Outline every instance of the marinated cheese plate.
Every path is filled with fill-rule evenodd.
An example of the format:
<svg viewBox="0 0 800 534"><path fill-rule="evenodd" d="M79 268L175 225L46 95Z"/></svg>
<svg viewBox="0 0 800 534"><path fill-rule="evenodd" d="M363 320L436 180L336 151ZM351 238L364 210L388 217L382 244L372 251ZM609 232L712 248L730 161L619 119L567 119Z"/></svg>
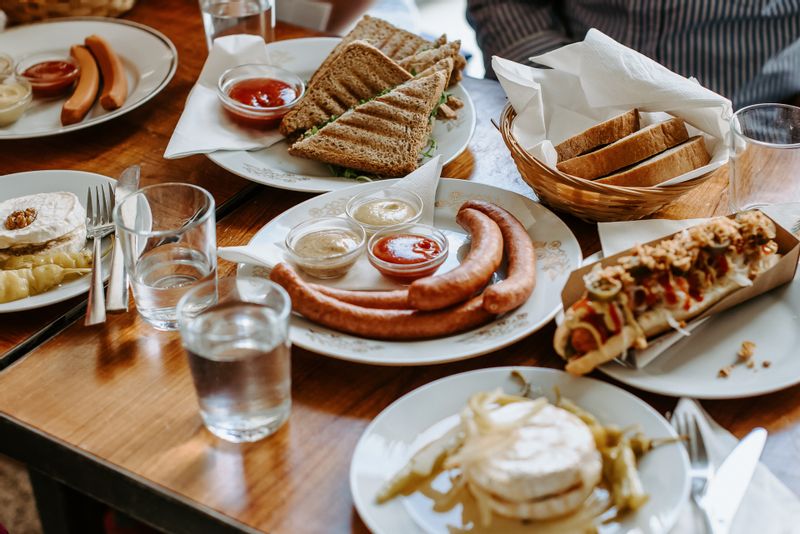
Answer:
<svg viewBox="0 0 800 534"><path fill-rule="evenodd" d="M468 372L443 378L414 390L393 403L376 417L365 430L354 451L350 472L350 487L356 509L370 530L378 534L411 533L519 533L580 532L587 522L550 524L521 522L493 516L490 526L481 527L468 500L462 501L447 511L435 511L433 498L437 492L448 491L446 473L436 477L424 490L397 497L383 504L377 504L376 496L387 481L395 475L422 446L444 435L458 423L458 416L473 394L501 389L505 394L520 395L520 382L512 377L512 370L521 373L531 385L533 396L545 396L553 403L556 387L563 397L588 410L604 425L614 424L622 428L636 426L649 438L676 438L675 432L664 418L644 402L619 388L590 378L572 376L556 369L500 367ZM658 446L643 456L638 466L639 476L649 499L639 511L596 525L600 534L644 532L666 533L674 526L688 500L690 479L688 459L684 447L675 442Z"/></svg>
<svg viewBox="0 0 800 534"><path fill-rule="evenodd" d="M83 44L86 37L95 34L106 39L121 59L128 83L128 95L123 106L113 111L105 111L97 101L82 121L63 127L60 119L62 106L66 99L67 95L50 98L35 98L23 116L14 123L0 128L0 141L6 139L25 139L59 134L82 129L113 119L138 107L157 95L171 80L177 68L178 58L174 45L165 35L149 27L134 22L116 19L95 17L55 19L33 24L10 28L0 34L0 52L10 55L15 62L32 55L39 56L68 57L71 45Z"/></svg>
<svg viewBox="0 0 800 534"><path fill-rule="evenodd" d="M62 170L48 170L17 173L0 176L0 202L10 199L34 194L63 191L76 194L84 210L88 187L104 186L107 182L114 185L116 181L101 175L87 172ZM67 281L48 291L24 298L0 304L0 313L16 312L34 309L64 301L88 291L90 283L90 274L79 278ZM103 260L104 280L108 277L110 270L110 254L106 254ZM107 250L112 238L105 238L102 249Z"/></svg>
<svg viewBox="0 0 800 534"><path fill-rule="evenodd" d="M228 171L255 182L282 189L310 192L326 192L353 186L354 179L334 176L328 166L322 163L288 155L288 142L282 141L268 148L250 151L217 151L206 155L215 163ZM304 38L267 43L267 49L271 59L282 68L296 73L304 80L308 80L317 68L339 42L339 38ZM432 135L438 145L430 152L430 156L441 155L445 164L450 162L466 149L475 129L476 117L474 106L468 94L462 86L458 84L448 89L449 93L463 101L464 105L458 112L458 118L449 121L435 120Z"/></svg>
<svg viewBox="0 0 800 534"><path fill-rule="evenodd" d="M537 261L536 286L532 294L522 306L503 315L484 326L463 333L435 339L415 341L383 341L363 338L339 332L314 323L296 314L291 317L290 337L293 344L318 353L344 360L381 365L415 365L439 363L474 357L502 348L531 334L549 322L561 308L561 292L571 271L580 265L582 256L578 241L564 222L548 209L526 197L494 186L456 179L440 179L438 187L434 211L434 225L447 236L451 253L437 273L442 273L456 266L467 250L467 234L456 222L456 215L463 202L473 199L488 201L509 210L521 220L527 218L536 220L527 229L534 243ZM250 247L282 245L289 230L301 222L318 217L343 215L348 200L357 194L390 186L396 179L358 185L312 198L279 215L255 234L250 242ZM244 275L267 275L263 267L240 265L239 272Z"/></svg>

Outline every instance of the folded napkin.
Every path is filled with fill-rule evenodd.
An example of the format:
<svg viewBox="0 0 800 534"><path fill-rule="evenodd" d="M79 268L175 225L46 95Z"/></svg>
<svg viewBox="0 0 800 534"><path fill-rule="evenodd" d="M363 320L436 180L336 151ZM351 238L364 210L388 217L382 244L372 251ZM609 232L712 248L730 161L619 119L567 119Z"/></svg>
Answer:
<svg viewBox="0 0 800 534"><path fill-rule="evenodd" d="M582 41L530 59L551 69L534 68L497 57L492 59L492 66L517 115L511 131L525 149L545 164L555 168L558 159L553 145L598 123L633 108L642 110L642 126L665 120L668 113L686 121L690 135L703 135L713 159L708 165L667 181L659 185L682 182L719 167L728 160L729 121L732 115L731 101L699 85L696 80L684 78L643 55L620 44L596 29L591 29Z"/></svg>
<svg viewBox="0 0 800 534"><path fill-rule="evenodd" d="M626 250L639 243L645 243L674 233L702 222L708 219L663 220L659 219L646 220L599 223L598 228L603 256L608 257ZM659 337L648 345L646 349L633 352L638 367L642 368L650 363L685 336L681 332L672 331ZM784 228L792 228L800 218L800 203L788 203L765 207L761 209ZM689 332L693 332L711 318L706 318L687 325L685 329ZM747 301L740 306L748 306Z"/></svg>
<svg viewBox="0 0 800 534"><path fill-rule="evenodd" d="M276 129L263 131L258 129L241 127L230 118L222 107L217 95L217 85L221 74L229 68L250 63L271 64L266 45L262 37L250 35L232 35L215 39L213 46L197 82L188 97L184 110L174 131L164 155L167 160L222 150L251 150L269 147L284 138Z"/></svg>
<svg viewBox="0 0 800 534"><path fill-rule="evenodd" d="M732 524L731 534L747 534L755 532L767 534L788 534L798 532L797 520L800 516L800 499L778 479L763 463L759 463ZM734 436L711 419L697 402L683 397L676 407L675 412L694 412L700 415L699 426L711 461L718 467L735 447L738 441ZM704 532L703 518L693 504L686 508L673 530L673 534Z"/></svg>

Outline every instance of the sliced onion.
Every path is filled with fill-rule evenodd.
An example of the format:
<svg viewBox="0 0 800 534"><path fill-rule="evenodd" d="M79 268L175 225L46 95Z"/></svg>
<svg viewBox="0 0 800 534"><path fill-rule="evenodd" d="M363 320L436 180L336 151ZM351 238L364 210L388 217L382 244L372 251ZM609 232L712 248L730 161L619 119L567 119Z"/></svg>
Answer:
<svg viewBox="0 0 800 534"><path fill-rule="evenodd" d="M671 328L678 332L684 336L690 336L691 333L680 325L680 324L669 312L665 311L666 319Z"/></svg>

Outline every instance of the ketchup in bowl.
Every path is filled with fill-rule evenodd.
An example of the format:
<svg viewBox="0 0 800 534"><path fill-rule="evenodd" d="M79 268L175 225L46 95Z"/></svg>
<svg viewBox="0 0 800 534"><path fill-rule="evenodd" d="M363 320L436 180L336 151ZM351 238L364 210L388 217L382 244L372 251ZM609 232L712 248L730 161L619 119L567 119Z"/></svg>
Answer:
<svg viewBox="0 0 800 534"><path fill-rule="evenodd" d="M408 281L432 275L442 264L448 255L448 242L444 234L432 227L420 224L413 224L400 227L388 228L375 234L370 240L368 247L368 256L370 263L384 275L403 281Z"/></svg>
<svg viewBox="0 0 800 534"><path fill-rule="evenodd" d="M56 96L71 89L79 74L79 66L73 59L67 58L62 60L47 60L36 63L23 69L24 64L20 64L19 75L30 83L35 96L46 97Z"/></svg>
<svg viewBox="0 0 800 534"><path fill-rule="evenodd" d="M411 234L397 234L384 237L377 241L373 247L373 254L379 259L386 262L398 264L414 264L426 262L440 255L442 250L441 246L434 240L423 236Z"/></svg>
<svg viewBox="0 0 800 534"><path fill-rule="evenodd" d="M218 96L223 107L232 119L241 125L263 129L268 129L277 127L284 115L298 102L304 91L304 85L301 79L289 71L267 65L250 64L232 68L222 74L218 84Z"/></svg>

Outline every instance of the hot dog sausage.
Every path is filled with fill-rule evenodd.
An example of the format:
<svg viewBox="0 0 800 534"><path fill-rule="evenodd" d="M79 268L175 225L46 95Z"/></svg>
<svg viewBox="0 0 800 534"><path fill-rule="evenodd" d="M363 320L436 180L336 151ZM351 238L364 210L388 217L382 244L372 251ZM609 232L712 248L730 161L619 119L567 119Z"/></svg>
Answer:
<svg viewBox="0 0 800 534"><path fill-rule="evenodd" d="M533 292L536 281L536 258L533 243L526 229L513 215L504 209L488 202L473 200L465 203L460 209L475 209L489 216L499 227L503 237L505 252L508 266L506 279L490 286L484 292L484 308L491 313L501 314L516 308L524 303Z"/></svg>
<svg viewBox="0 0 800 534"><path fill-rule="evenodd" d="M109 110L117 109L123 105L127 97L128 87L125 72L121 60L106 40L97 35L91 35L85 39L85 43L96 59L103 77L103 88L100 98L100 103L104 109Z"/></svg>
<svg viewBox="0 0 800 534"><path fill-rule="evenodd" d="M311 288L316 290L323 294L344 302L367 308L382 309L412 309L408 302L408 291L404 289L388 291L368 291L348 290L333 288L319 284L310 284Z"/></svg>
<svg viewBox="0 0 800 534"><path fill-rule="evenodd" d="M61 118L62 125L68 125L80 122L92 107L98 92L100 76L96 61L88 49L79 45L75 45L70 48L70 53L78 62L80 69L80 77L74 92L62 107Z"/></svg>
<svg viewBox="0 0 800 534"><path fill-rule="evenodd" d="M281 263L271 270L270 278L286 289L292 299L293 310L310 320L330 328L350 334L373 339L394 340L404 340L434 338L451 335L471 329L489 322L495 317L483 309L481 296L475 297L453 308L428 312L405 310L369 309L340 301L316 291L300 278L287 264Z"/></svg>
<svg viewBox="0 0 800 534"><path fill-rule="evenodd" d="M478 211L470 209L461 209L456 219L459 224L470 233L472 241L470 251L465 259L459 266L444 274L415 280L409 287L409 304L415 308L422 310L434 310L444 308L468 299L487 284L493 273L501 263L503 250L503 239L498 225L487 216Z"/></svg>

